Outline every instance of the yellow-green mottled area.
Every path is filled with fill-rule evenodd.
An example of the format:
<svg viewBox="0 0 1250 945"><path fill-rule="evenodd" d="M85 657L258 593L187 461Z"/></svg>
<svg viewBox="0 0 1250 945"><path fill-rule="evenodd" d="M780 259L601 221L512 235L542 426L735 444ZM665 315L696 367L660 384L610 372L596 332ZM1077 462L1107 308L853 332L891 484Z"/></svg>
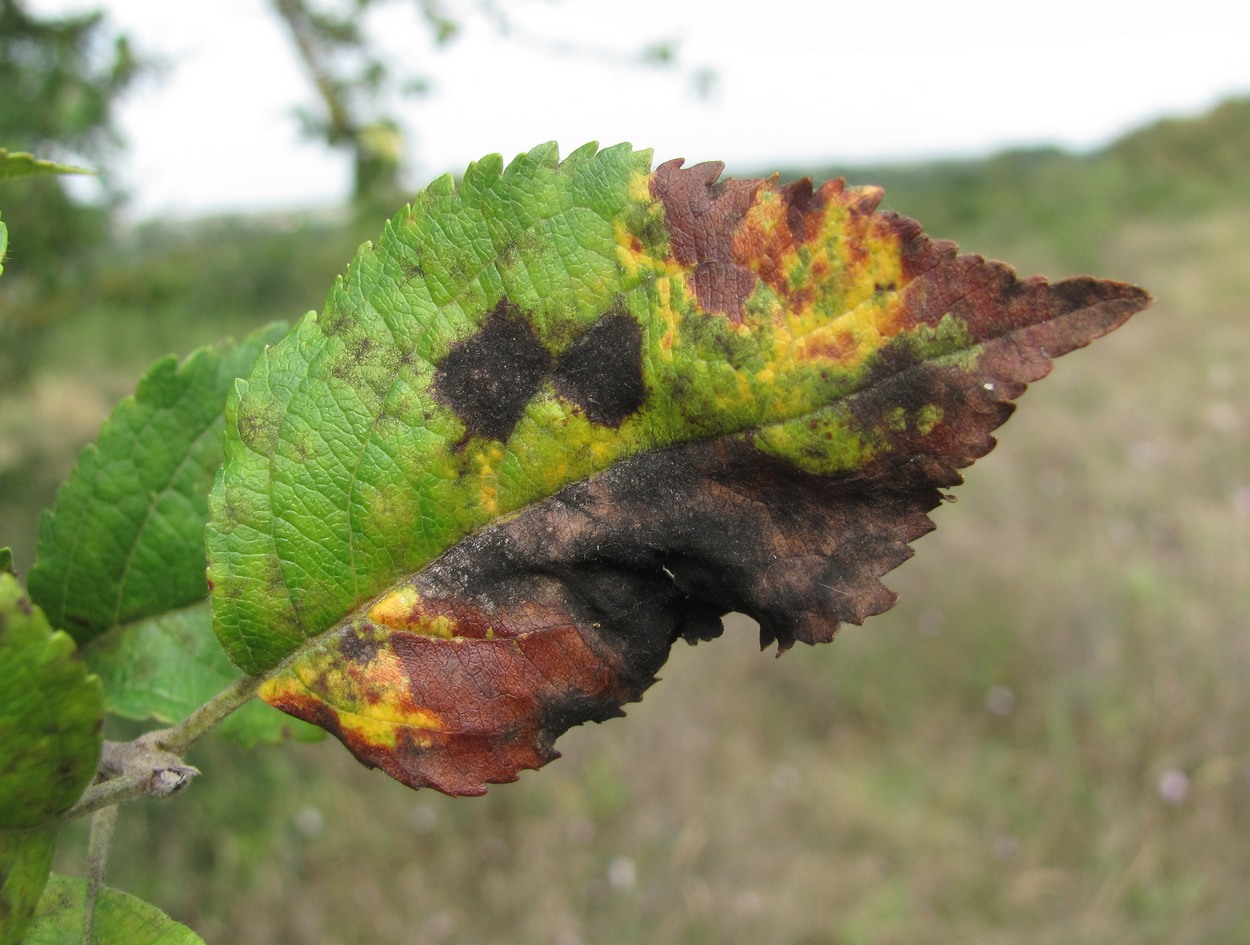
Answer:
<svg viewBox="0 0 1250 945"><path fill-rule="evenodd" d="M266 681L258 693L265 701L278 706L316 702L332 707L343 734L349 741L394 749L401 735L420 743L420 733L442 730L443 722L437 713L413 702L409 676L396 654L384 644L374 647L370 655L364 658L358 648L349 657L334 642L326 639L311 649L290 669ZM387 629L362 622L351 629L365 642L382 643Z"/></svg>
<svg viewBox="0 0 1250 945"><path fill-rule="evenodd" d="M402 629L408 632L445 639L450 639L457 635L458 623L454 618L442 613L429 614L425 612L420 595L411 586L401 585L381 599L370 608L367 615L370 621L392 629Z"/></svg>
<svg viewBox="0 0 1250 945"><path fill-rule="evenodd" d="M249 673L267 670L469 533L632 455L684 442L725 435L750 435L761 449L815 472L856 469L884 443L857 428L841 401L861 386L877 352L902 342L924 357L944 356L965 342L959 325L900 338L903 276L897 233L863 207L865 193L825 188L823 207L809 208L802 234L793 233L777 186L766 182L732 234L735 258L758 277L737 319L702 309L693 286L693 268L675 261L664 206L650 194L650 152L586 147L558 162L555 146L543 146L505 165L497 155L470 166L458 187L447 177L435 182L389 223L376 245L367 245L333 288L323 312L306 316L286 339L268 351L228 404L227 461L213 494L208 540L217 632L231 657ZM456 345L470 339L504 299L516 309L555 362L606 312L627 313L640 327L644 403L616 426L594 422L545 380L504 442L473 434L433 387L438 365Z"/></svg>

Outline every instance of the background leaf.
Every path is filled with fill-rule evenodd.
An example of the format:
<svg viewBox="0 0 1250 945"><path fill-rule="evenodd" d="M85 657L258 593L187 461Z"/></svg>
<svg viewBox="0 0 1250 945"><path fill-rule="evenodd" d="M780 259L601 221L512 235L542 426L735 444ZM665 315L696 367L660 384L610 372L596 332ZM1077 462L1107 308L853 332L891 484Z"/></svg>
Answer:
<svg viewBox="0 0 1250 945"><path fill-rule="evenodd" d="M169 725L181 720L240 676L237 668L229 661L213 634L211 613L207 601L111 630L92 642L84 653L93 671L100 676L104 686L106 710L118 716L139 720L150 718ZM305 741L318 740L323 734L320 729L280 712L255 699L229 716L213 731L243 745L294 738Z"/></svg>
<svg viewBox="0 0 1250 945"><path fill-rule="evenodd" d="M878 578L904 560L959 470L987 452L1026 384L1047 374L1052 359L1109 331L1150 301L1135 287L1081 277L1052 285L925 238L915 222L876 211L880 190L719 179L720 165L650 167L649 153L583 148L561 163L548 145L503 166L495 156L470 167L458 189L438 181L357 257L324 308L263 357L228 405L227 463L215 488L208 538L218 634L234 660L256 674L297 653L261 690L267 701L335 732L360 758L411 785L469 794L554 758L553 739L574 723L611 717L651 683L673 640L714 637L729 609L757 618L763 643L821 642L895 602Z"/></svg>
<svg viewBox="0 0 1250 945"><path fill-rule="evenodd" d="M117 890L104 887L98 896L93 914L92 945L204 945L203 940L187 927L171 919L155 906ZM81 945L86 896L86 881L78 879L54 875L48 883L34 919L24 941L25 945Z"/></svg>
<svg viewBox="0 0 1250 945"><path fill-rule="evenodd" d="M0 147L0 181L42 174L93 174L90 170L73 166L36 158L31 154L23 152L10 152Z"/></svg>
<svg viewBox="0 0 1250 945"><path fill-rule="evenodd" d="M24 933L32 918L49 875L58 831L56 825L23 830L0 830L0 945L17 945L24 940Z"/></svg>
<svg viewBox="0 0 1250 945"><path fill-rule="evenodd" d="M52 629L12 575L0 574L0 756L5 760L0 772L0 828L35 828L72 806L96 772L101 744L102 701L99 680L89 675L70 637Z"/></svg>
<svg viewBox="0 0 1250 945"><path fill-rule="evenodd" d="M69 635L53 630L13 576L0 568L0 760L0 914L0 945L20 942L50 869L57 831L56 815L72 806L96 772L101 748L102 704L100 681L88 674Z"/></svg>
<svg viewBox="0 0 1250 945"><path fill-rule="evenodd" d="M37 559L29 575L30 592L54 624L67 630L82 645L112 627L201 601L208 594L204 574L203 530L207 514L207 494L221 459L222 403L232 381L247 370L265 345L282 335L282 326L274 325L256 332L240 344L228 342L196 352L180 365L173 356L160 360L139 383L135 395L122 401L102 428L97 443L84 448L75 469L58 494L56 505L42 518Z"/></svg>

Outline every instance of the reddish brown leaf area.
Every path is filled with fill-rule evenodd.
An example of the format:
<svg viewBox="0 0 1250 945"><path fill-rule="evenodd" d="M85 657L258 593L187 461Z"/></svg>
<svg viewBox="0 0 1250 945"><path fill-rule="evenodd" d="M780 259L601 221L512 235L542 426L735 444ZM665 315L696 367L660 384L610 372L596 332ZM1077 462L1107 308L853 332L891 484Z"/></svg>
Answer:
<svg viewBox="0 0 1250 945"><path fill-rule="evenodd" d="M749 216L762 190L774 188L776 180L719 180L724 164L714 161L682 169L680 159L661 164L653 173L650 186L652 196L663 203L673 259L694 269L690 286L704 311L728 316L731 322L740 323L744 304L761 280L797 306L805 300L796 297L785 273L798 247L817 240L829 202L847 193L843 179L830 179L817 188L806 178L775 188L784 210L764 223ZM842 247L853 266L867 253L873 231L887 230L898 239L903 278L908 281L956 257L955 243L927 238L917 222L893 213L875 213L884 193L878 187L853 190ZM815 284L808 282L799 291L812 292ZM825 274L816 270L813 275L818 281Z"/></svg>
<svg viewBox="0 0 1250 945"><path fill-rule="evenodd" d="M700 305L709 312L727 315L733 321L741 321L742 305L754 289L757 277L751 269L743 265L734 249L734 231L755 200L756 193L764 182L760 180L718 180L724 166L722 162L710 162L683 169L681 160L672 160L660 165L653 173L650 186L652 196L664 204L673 257L682 265L695 267L691 284Z"/></svg>
<svg viewBox="0 0 1250 945"><path fill-rule="evenodd" d="M996 442L991 433L1008 419L1027 384L1047 376L1057 358L1115 329L1151 301L1137 286L1083 277L1050 284L1041 278L1018 280L1009 266L974 256L952 258L947 264L929 271L908 286L908 313L914 324L935 325L948 312L961 319L981 348L975 371L921 361L904 348L883 350L873 368L874 380L862 391L845 400L856 430L871 432L887 441L889 447L860 471L862 479L894 489L953 486L963 482L958 471L990 451ZM926 406L937 407L942 419L930 429L892 429L886 416L900 406L911 415Z"/></svg>
<svg viewBox="0 0 1250 945"><path fill-rule="evenodd" d="M498 540L507 538L493 530L470 542L482 557L473 575L436 566L402 587L400 595L411 603L400 609L387 597L348 627L316 664L318 676L266 692L269 703L332 731L365 765L379 768L411 787L430 786L452 795L482 794L486 784L514 780L521 769L538 767L559 755L551 745L569 726L619 715L622 703L638 699L665 658L675 625L671 614L648 620L646 633L663 643L655 647L623 646L611 629L603 627L601 608L570 592L570 585L540 572L509 567ZM593 576L576 582L576 589L600 598L649 590L628 577L599 593ZM449 635L431 635L430 627L445 629Z"/></svg>
<svg viewBox="0 0 1250 945"><path fill-rule="evenodd" d="M285 711L317 723L335 734L362 761L413 787L430 786L452 795L481 794L486 783L514 780L519 769L539 767L558 755L551 746L554 735L581 721L617 714L619 703L637 698L640 690L622 689L619 657L565 613L530 601L498 604L487 599L488 612L480 612L464 601L424 600L426 615L456 614L477 625L482 635L461 624L469 635L449 640L401 629L391 631L379 646L387 652L376 665L394 665L399 672L394 683L407 689L401 702L420 709L406 721L416 723L394 729L394 743L377 739L376 731L361 727L322 700L291 692L271 701ZM363 649L380 647L366 638L377 628L363 620L340 641L341 654L349 660L360 659ZM394 693L369 690L370 710L385 702L381 716L394 720ZM514 631L513 637L485 637L486 621ZM313 685L335 689L324 677ZM379 654L366 654L370 662Z"/></svg>

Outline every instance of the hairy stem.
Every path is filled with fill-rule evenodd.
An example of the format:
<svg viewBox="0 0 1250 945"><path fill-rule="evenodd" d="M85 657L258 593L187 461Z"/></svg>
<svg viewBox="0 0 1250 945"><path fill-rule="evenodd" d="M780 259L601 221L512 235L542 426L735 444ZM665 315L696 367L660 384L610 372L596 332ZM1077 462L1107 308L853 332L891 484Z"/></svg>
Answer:
<svg viewBox="0 0 1250 945"><path fill-rule="evenodd" d="M263 679L255 677L245 677L232 684L202 705L183 721L172 727L148 732L129 742L105 742L100 768L100 779L86 790L78 802L61 816L68 821L134 799L150 796L168 796L181 790L199 773L198 769L184 763L182 758L192 745L232 713L254 698Z"/></svg>
<svg viewBox="0 0 1250 945"><path fill-rule="evenodd" d="M170 728L148 733L156 746L175 755L183 756L193 744L219 724L229 715L254 698L264 679L258 677L244 677L236 681L206 702L180 723Z"/></svg>
<svg viewBox="0 0 1250 945"><path fill-rule="evenodd" d="M95 906L100 891L106 883L108 858L118 811L115 805L95 811L92 817L88 844L88 884L81 941L83 945L88 945L92 940L92 930Z"/></svg>

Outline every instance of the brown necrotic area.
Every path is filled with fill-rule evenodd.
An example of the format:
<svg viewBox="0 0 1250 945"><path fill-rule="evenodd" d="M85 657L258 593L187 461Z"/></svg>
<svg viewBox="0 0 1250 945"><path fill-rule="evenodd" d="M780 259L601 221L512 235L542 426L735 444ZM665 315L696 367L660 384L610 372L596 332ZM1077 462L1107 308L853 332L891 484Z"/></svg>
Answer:
<svg viewBox="0 0 1250 945"><path fill-rule="evenodd" d="M503 441L508 439L528 404L541 387L552 367L552 356L536 335L532 326L517 306L504 298L485 319L476 333L454 345L436 368L433 385L434 396L455 413L465 427L465 437L478 436Z"/></svg>
<svg viewBox="0 0 1250 945"><path fill-rule="evenodd" d="M694 643L720 635L722 614L735 609L760 620L762 643L831 640L841 621L858 622L891 606L895 597L877 578L910 556L908 542L932 527L925 513L941 499L935 488L866 494L861 483L811 475L761 453L740 438L696 443L635 457L463 540L405 585L420 599L420 623L442 615L468 631L446 639L389 627L384 645L404 669L403 702L440 721L438 728L406 727L385 743L367 736L332 707L343 693L324 680L311 680L312 692L325 700L286 695L274 704L332 730L364 763L382 768L411 787L430 786L452 794L475 794L557 757L553 742L571 726L618 716L624 703L640 699L680 637ZM378 657L357 632L344 633L338 654L348 662ZM363 636L373 639L382 628L364 620ZM369 701L364 684L356 704Z"/></svg>

